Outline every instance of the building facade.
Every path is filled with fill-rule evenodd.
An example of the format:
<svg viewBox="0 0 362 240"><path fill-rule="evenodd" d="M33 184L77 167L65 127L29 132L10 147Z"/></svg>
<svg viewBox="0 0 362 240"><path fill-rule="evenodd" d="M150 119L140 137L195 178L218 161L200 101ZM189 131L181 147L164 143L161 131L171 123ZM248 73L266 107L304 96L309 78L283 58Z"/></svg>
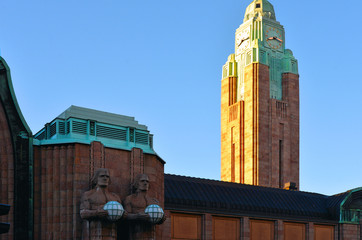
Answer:
<svg viewBox="0 0 362 240"><path fill-rule="evenodd" d="M11 205L11 210L9 214L0 218L1 222L9 222L11 227L8 233L0 235L0 240L49 239L82 239L82 229L86 221L82 220L80 214L80 204L82 194L91 189L91 179L98 168L105 168L109 169L111 180L109 191L115 193L123 200L132 193L132 185L137 175L142 173L148 175L151 188L148 192L149 196L158 200L160 206L164 208L164 162L153 149L153 137L145 125L141 125L132 117L115 114L74 106L67 109L33 136L28 130L26 123L16 105L15 94L11 95L9 85L1 82L3 103L0 109L1 169L0 183L1 183L0 202ZM118 225L118 239L128 239L128 229L126 223ZM154 233L156 239L162 239L162 225L156 225Z"/></svg>
<svg viewBox="0 0 362 240"><path fill-rule="evenodd" d="M272 187L283 188L286 183L292 182L299 186L299 80L297 60L293 56L292 51L285 48L285 34L283 26L276 19L273 6L266 0L254 0L246 9L244 21L236 31L235 36L235 54L231 54L223 68L221 87L221 180L226 181Z"/></svg>
<svg viewBox="0 0 362 240"><path fill-rule="evenodd" d="M149 196L158 200L166 215L165 223L155 227L153 239L162 240L275 240L362 240L362 187L331 196L299 191L291 186L281 190L287 182L299 183L299 80L297 62L290 50L285 49L285 36L283 27L276 21L273 6L266 0L254 0L246 10L244 22L236 32L235 54L230 55L223 69L221 111L222 133L222 181L164 174L164 162L153 149L153 138L146 126L138 123L134 118L80 107L72 106L48 123L33 136L20 111L12 86L9 68L4 59L0 59L0 203L11 205L11 213L0 217L0 222L9 222L11 227L8 233L0 235L0 240L14 240L82 239L82 229L85 222L80 217L80 203L82 194L91 188L91 178L98 168L108 168L111 179L109 190L123 199L131 193L132 183L139 173L148 174L150 185ZM117 229L117 239L128 239L127 223L121 222Z"/></svg>
<svg viewBox="0 0 362 240"><path fill-rule="evenodd" d="M34 135L34 239L82 239L82 225L87 223L80 218L80 202L82 194L91 189L91 179L96 169L101 168L109 169L111 180L109 191L117 194L123 201L131 192L132 185L136 176L141 173L149 176L151 188L149 192L150 196L159 200L161 206L164 207L163 198L163 184L164 162L153 149L153 135L148 131L146 126L140 124L132 117L109 113L75 106L71 106ZM127 239L127 229L120 226L118 233L118 239ZM161 227L157 226L158 240L162 231Z"/></svg>
<svg viewBox="0 0 362 240"><path fill-rule="evenodd" d="M1 97L3 109L0 116L1 156L1 189L0 202L11 205L11 212L5 216L1 216L1 222L10 222L11 228L8 233L0 235L0 240L47 239L82 239L82 228L85 223L80 216L80 199L82 194L90 189L90 178L97 168L110 168L111 183L108 189L123 199L130 194L131 184L138 173L146 173L149 177L151 188L148 195L158 199L166 214L166 220L162 225L156 226L155 239L222 240L271 240L275 239L310 240L362 240L361 226L362 198L362 188L354 189L333 196L267 187L164 174L164 162L154 151L152 145L152 136L144 125L140 125L133 118L89 109L72 106L50 122L34 136L25 134L26 124L18 108L7 109L15 105L15 94L10 98L9 84L2 83ZM127 239L127 225L123 222L118 225L118 239Z"/></svg>

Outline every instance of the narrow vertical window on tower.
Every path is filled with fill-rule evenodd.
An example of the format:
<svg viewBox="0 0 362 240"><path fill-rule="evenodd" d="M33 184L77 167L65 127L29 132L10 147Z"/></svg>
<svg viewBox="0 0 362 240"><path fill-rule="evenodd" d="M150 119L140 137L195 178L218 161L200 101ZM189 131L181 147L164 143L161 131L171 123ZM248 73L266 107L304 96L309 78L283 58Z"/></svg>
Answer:
<svg viewBox="0 0 362 240"><path fill-rule="evenodd" d="M237 90L236 85L236 78L234 77L230 79L229 84L229 106L235 103L236 103Z"/></svg>
<svg viewBox="0 0 362 240"><path fill-rule="evenodd" d="M232 127L231 130L231 182L235 182L235 151L234 134L234 127Z"/></svg>
<svg viewBox="0 0 362 240"><path fill-rule="evenodd" d="M234 182L235 182L235 143L232 143L231 148L231 181Z"/></svg>
<svg viewBox="0 0 362 240"><path fill-rule="evenodd" d="M283 170L283 140L279 140L279 188L283 188L283 182L282 184L283 176L282 177Z"/></svg>

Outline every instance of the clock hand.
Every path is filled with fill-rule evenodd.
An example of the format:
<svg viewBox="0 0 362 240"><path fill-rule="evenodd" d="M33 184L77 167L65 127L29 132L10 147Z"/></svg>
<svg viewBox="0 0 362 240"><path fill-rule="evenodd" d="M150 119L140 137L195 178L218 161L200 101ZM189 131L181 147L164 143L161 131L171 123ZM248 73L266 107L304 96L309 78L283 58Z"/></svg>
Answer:
<svg viewBox="0 0 362 240"><path fill-rule="evenodd" d="M238 47L244 42L244 39L242 39L240 43L239 42Z"/></svg>
<svg viewBox="0 0 362 240"><path fill-rule="evenodd" d="M270 37L266 40L276 40L280 42L284 42L282 40L276 37Z"/></svg>
<svg viewBox="0 0 362 240"><path fill-rule="evenodd" d="M242 39L240 43L239 42L238 47L245 41L249 39L249 37Z"/></svg>

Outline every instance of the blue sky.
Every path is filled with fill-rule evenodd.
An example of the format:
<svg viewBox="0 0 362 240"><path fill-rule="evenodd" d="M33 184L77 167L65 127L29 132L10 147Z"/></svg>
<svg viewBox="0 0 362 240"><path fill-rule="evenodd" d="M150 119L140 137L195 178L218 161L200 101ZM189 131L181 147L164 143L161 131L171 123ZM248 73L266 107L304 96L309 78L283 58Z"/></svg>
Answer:
<svg viewBox="0 0 362 240"><path fill-rule="evenodd" d="M252 0L196 0L167 0L110 1L80 0L76 1L10 0L0 2L1 16L1 28L0 43L1 55L10 66L16 95L23 114L31 129L35 133L71 105L86 107L135 117L141 124L145 124L154 135L155 151L167 162L164 172L220 180L220 91L221 69L229 54L234 52L234 33L243 20L245 9ZM277 20L286 28L286 46L291 49L299 62L300 84L300 173L301 190L329 194L334 194L353 188L362 186L361 176L362 162L361 152L362 144L362 74L361 19L357 9L362 9L362 1L342 3L336 0L302 1L270 0L274 6Z"/></svg>

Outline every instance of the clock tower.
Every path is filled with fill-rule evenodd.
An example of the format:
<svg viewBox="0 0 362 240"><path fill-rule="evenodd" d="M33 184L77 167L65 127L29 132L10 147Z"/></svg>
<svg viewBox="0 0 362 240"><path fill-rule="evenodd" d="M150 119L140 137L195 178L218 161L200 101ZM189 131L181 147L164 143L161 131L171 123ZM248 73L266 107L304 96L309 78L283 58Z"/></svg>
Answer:
<svg viewBox="0 0 362 240"><path fill-rule="evenodd" d="M221 90L221 180L226 181L271 187L282 188L287 184L293 182L299 189L299 80L297 60L293 56L292 51L285 48L285 34L283 26L276 20L274 8L267 0L254 0L246 9L244 20L235 33L235 54L231 54L223 68Z"/></svg>

